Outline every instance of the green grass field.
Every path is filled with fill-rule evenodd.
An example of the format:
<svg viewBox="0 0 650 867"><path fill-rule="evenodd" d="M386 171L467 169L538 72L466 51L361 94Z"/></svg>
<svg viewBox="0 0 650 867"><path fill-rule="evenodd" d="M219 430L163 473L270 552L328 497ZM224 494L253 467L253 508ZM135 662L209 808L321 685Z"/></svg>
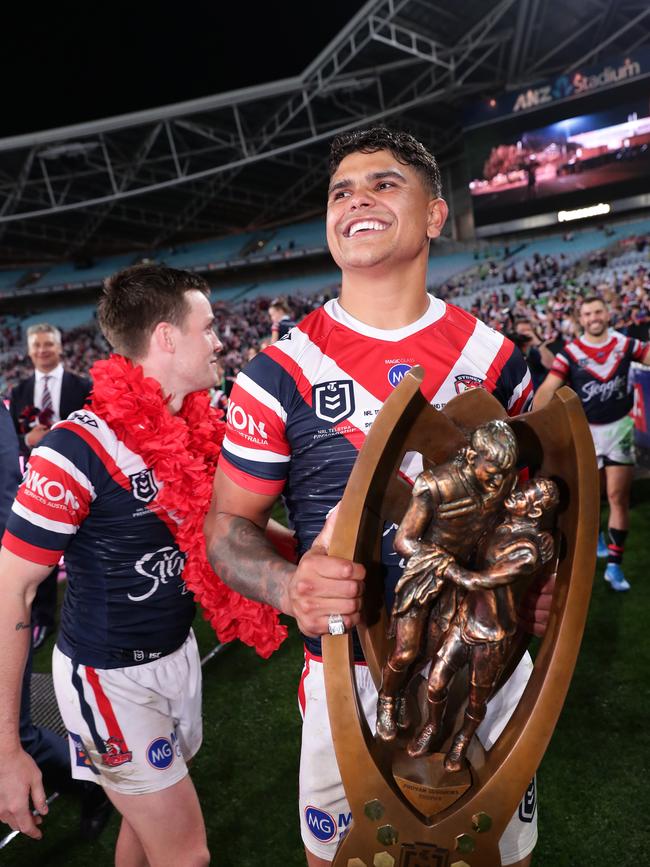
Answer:
<svg viewBox="0 0 650 867"><path fill-rule="evenodd" d="M534 858L535 867L636 867L650 863L650 834L643 811L650 750L650 705L648 615L650 608L650 587L646 578L648 555L645 546L650 535L650 480L634 482L632 522L624 568L633 588L628 594L614 594L602 579L602 564L597 571L586 633L574 678L560 721L538 774L540 839ZM204 667L204 743L191 772L203 806L214 865L221 867L304 867L297 817L297 771L300 731L296 694L302 659L300 640L293 629L287 642L268 662L241 645L231 646ZM53 803L41 843L19 837L0 853L0 864L21 867L110 867L118 823L115 817L98 842L84 845L76 837L78 814L76 803L62 798ZM210 628L197 617L196 630L203 655L215 644ZM46 671L48 661L46 649L37 656L37 667Z"/></svg>

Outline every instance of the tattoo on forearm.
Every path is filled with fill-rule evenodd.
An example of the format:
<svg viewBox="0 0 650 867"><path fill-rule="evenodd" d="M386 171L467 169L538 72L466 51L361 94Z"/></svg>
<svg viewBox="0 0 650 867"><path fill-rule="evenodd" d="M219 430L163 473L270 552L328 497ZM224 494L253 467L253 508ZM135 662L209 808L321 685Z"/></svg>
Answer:
<svg viewBox="0 0 650 867"><path fill-rule="evenodd" d="M30 624L21 621L17 623L15 627L16 631L24 630L30 628Z"/></svg>
<svg viewBox="0 0 650 867"><path fill-rule="evenodd" d="M290 564L278 554L266 539L263 531L249 520L239 517L221 514L214 523L208 544L208 558L214 570L226 584L248 598L267 603L282 610L284 605L286 584L292 568Z"/></svg>

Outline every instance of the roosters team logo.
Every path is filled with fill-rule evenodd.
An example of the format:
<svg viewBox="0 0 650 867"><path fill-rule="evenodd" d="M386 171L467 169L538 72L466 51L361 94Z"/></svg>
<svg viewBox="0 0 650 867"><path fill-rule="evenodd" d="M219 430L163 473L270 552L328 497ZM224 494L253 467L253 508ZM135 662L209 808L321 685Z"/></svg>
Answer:
<svg viewBox="0 0 650 867"><path fill-rule="evenodd" d="M132 752L128 750L123 739L115 736L111 736L105 742L106 751L102 756L102 764L109 767L115 767L126 763L132 761Z"/></svg>
<svg viewBox="0 0 650 867"><path fill-rule="evenodd" d="M458 395L472 388L479 388L483 386L484 380L476 376L467 374L460 374L455 376L455 389Z"/></svg>

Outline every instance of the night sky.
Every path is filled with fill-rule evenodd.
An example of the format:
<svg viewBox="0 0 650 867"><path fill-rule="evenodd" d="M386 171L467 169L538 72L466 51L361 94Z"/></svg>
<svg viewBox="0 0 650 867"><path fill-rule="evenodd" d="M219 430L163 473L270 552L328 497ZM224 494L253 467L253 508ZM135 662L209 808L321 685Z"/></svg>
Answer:
<svg viewBox="0 0 650 867"><path fill-rule="evenodd" d="M138 2L80 3L62 1L55 3L34 5L23 2L3 11L3 47L0 53L0 72L3 80L0 120L0 138L160 106L298 75L363 5L363 0L328 0L324 4L292 0L265 3L181 2L170 4L173 15L165 11L165 5Z"/></svg>

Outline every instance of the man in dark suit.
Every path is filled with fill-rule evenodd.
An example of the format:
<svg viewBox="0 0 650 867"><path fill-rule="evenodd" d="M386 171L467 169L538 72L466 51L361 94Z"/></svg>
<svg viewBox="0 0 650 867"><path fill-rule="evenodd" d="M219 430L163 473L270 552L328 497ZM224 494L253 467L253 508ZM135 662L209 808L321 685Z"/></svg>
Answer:
<svg viewBox="0 0 650 867"><path fill-rule="evenodd" d="M21 420L21 414L26 408L33 407L43 410L49 407L52 411L51 424L63 419L83 406L91 388L90 380L65 370L62 361L62 343L59 329L47 323L31 325L27 330L28 354L34 366L34 373L19 382L12 390L10 397L10 411L19 437L22 455L27 456L48 431L49 427L37 422L26 433L22 432L24 426Z"/></svg>
<svg viewBox="0 0 650 867"><path fill-rule="evenodd" d="M39 444L52 425L83 406L91 389L91 381L65 370L62 361L62 341L59 329L47 323L31 325L27 330L28 354L34 366L34 374L20 381L10 393L10 411L19 440L21 453L26 460L31 450ZM57 596L57 567L39 587L33 605L32 640L34 649L41 647L48 636L53 633L55 625ZM30 423L20 415L31 408L35 408L49 417L47 424L38 420L38 416Z"/></svg>

